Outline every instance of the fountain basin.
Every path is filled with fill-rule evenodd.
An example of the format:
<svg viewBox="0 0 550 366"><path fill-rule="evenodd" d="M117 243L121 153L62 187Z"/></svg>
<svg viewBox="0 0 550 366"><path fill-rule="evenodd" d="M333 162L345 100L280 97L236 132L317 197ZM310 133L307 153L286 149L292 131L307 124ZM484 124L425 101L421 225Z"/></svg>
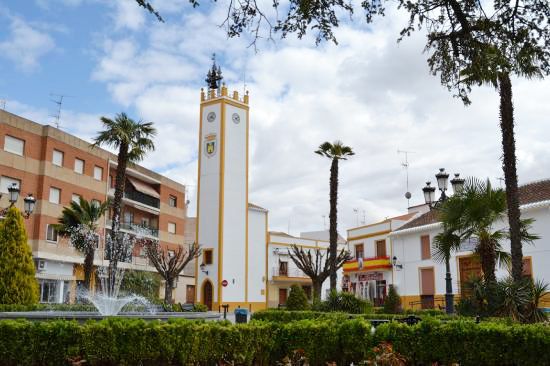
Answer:
<svg viewBox="0 0 550 366"><path fill-rule="evenodd" d="M222 314L214 312L160 312L156 313L142 312L126 312L120 313L115 316L109 316L103 315L98 312L82 312L60 311L32 311L28 312L0 312L0 320L11 319L24 319L32 321L65 320L75 320L80 322L84 322L90 320L100 320L111 317L133 319L141 319L151 321L159 320L164 321L172 319L209 320L220 320Z"/></svg>

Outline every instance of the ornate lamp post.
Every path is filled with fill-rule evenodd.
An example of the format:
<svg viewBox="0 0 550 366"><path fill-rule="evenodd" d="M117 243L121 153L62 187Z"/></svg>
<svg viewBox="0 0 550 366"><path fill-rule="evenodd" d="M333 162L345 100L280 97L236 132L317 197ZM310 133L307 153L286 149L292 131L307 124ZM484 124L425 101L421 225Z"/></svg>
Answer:
<svg viewBox="0 0 550 366"><path fill-rule="evenodd" d="M429 205L430 209L438 209L438 206L444 202L448 197L446 191L448 190L449 174L445 172L445 168L440 168L439 172L435 175L437 182L437 186L441 193L440 197L436 202L435 197L435 187L431 186L431 182L426 182L426 186L422 190L424 194L425 202ZM451 269L447 267L445 279L446 283L445 304L447 314L452 314L454 311L454 296L452 286L452 280L450 270ZM465 180L461 178L457 172L450 182L454 193L458 193L462 190Z"/></svg>
<svg viewBox="0 0 550 366"><path fill-rule="evenodd" d="M7 212L10 207L14 206L18 199L20 194L20 189L16 183L14 183L8 187L8 190L10 206L6 208L0 210L0 216L6 216ZM27 197L24 198L24 211L23 218L28 219L33 212L36 204L36 199L29 193ZM0 196L1 199L1 193Z"/></svg>

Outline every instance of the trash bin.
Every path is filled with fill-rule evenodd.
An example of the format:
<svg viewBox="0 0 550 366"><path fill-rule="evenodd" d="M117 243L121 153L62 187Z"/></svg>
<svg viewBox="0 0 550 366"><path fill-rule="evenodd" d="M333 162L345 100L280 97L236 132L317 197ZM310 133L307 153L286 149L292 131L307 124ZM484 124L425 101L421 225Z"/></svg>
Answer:
<svg viewBox="0 0 550 366"><path fill-rule="evenodd" d="M235 316L235 322L238 323L247 323L247 315L248 313L247 309L238 308L234 310Z"/></svg>

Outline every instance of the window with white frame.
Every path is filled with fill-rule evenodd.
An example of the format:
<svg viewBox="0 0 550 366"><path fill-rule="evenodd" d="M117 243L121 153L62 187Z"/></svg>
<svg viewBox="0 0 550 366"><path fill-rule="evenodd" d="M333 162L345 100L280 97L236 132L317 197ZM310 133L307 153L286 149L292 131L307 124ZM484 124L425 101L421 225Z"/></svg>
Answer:
<svg viewBox="0 0 550 366"><path fill-rule="evenodd" d="M53 187L50 187L49 197L49 201L50 203L59 204L60 202L61 190L57 188Z"/></svg>
<svg viewBox="0 0 550 366"><path fill-rule="evenodd" d="M169 206L172 207L177 207L177 197L170 195L169 198Z"/></svg>
<svg viewBox="0 0 550 366"><path fill-rule="evenodd" d="M63 165L64 152L57 150L53 150L52 161L52 162L54 165L62 167Z"/></svg>
<svg viewBox="0 0 550 366"><path fill-rule="evenodd" d="M75 160L74 167L74 171L79 174L83 174L84 172L84 164L85 164L84 160L83 160L76 158Z"/></svg>
<svg viewBox="0 0 550 366"><path fill-rule="evenodd" d="M46 240L50 242L54 242L57 243L58 241L58 233L54 225L50 224L48 224L47 227L47 233Z"/></svg>
<svg viewBox="0 0 550 366"><path fill-rule="evenodd" d="M24 155L24 151L25 141L8 135L5 136L4 145L4 151L5 151L19 155L23 156Z"/></svg>
<svg viewBox="0 0 550 366"><path fill-rule="evenodd" d="M94 179L98 180L102 180L103 172L103 168L98 166L95 166L94 169Z"/></svg>
<svg viewBox="0 0 550 366"><path fill-rule="evenodd" d="M8 188L15 184L20 188L21 188L21 181L17 179L8 177L6 176L1 176L0 179L0 193L9 193Z"/></svg>
<svg viewBox="0 0 550 366"><path fill-rule="evenodd" d="M71 200L76 203L79 204L80 204L80 200L81 196L78 194L74 194L73 192Z"/></svg>
<svg viewBox="0 0 550 366"><path fill-rule="evenodd" d="M171 222L169 222L168 225L168 232L174 234L176 233L176 224Z"/></svg>

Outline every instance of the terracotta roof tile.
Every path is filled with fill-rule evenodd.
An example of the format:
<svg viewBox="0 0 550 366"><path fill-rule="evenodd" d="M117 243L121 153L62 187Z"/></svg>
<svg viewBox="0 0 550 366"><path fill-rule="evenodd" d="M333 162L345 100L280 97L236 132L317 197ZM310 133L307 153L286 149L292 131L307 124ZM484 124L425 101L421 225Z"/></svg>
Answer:
<svg viewBox="0 0 550 366"><path fill-rule="evenodd" d="M550 200L550 179L543 180L525 184L518 187L519 201L520 205L524 205L541 201ZM432 210L412 220L395 231L400 231L416 227L427 225L438 222L438 214L437 210Z"/></svg>

